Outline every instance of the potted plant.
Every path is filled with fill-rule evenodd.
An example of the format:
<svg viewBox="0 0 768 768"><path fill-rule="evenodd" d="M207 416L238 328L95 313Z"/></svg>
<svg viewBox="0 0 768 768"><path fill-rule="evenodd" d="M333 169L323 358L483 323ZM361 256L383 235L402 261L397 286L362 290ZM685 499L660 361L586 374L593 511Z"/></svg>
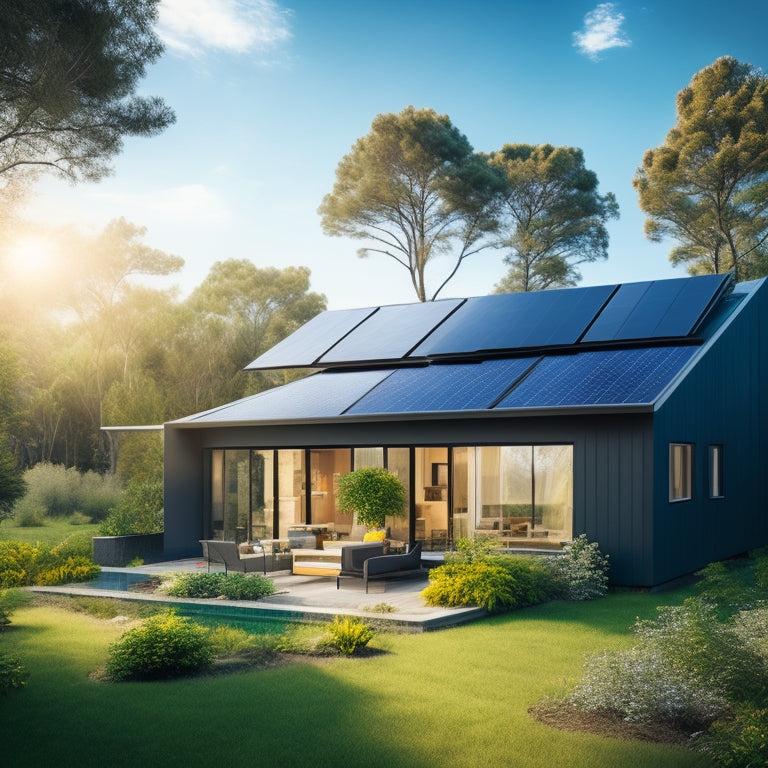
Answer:
<svg viewBox="0 0 768 768"><path fill-rule="evenodd" d="M338 509L343 513L357 513L357 522L371 530L384 528L386 516L401 516L405 515L406 493L399 479L382 468L363 468L352 471L339 480L337 501Z"/></svg>

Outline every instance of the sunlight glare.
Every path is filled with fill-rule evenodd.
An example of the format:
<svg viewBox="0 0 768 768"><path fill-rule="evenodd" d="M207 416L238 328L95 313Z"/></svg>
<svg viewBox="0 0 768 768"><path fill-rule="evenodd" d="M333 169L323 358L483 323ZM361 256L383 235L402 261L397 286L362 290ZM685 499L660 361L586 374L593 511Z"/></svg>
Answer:
<svg viewBox="0 0 768 768"><path fill-rule="evenodd" d="M8 245L2 258L2 265L18 279L28 279L32 277L47 278L56 261L56 246L48 239L40 236L26 235Z"/></svg>

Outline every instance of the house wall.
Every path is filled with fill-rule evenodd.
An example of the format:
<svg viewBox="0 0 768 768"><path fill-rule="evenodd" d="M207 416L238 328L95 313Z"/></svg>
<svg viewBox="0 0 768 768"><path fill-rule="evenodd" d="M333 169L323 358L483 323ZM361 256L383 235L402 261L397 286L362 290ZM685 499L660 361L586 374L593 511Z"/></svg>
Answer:
<svg viewBox="0 0 768 768"><path fill-rule="evenodd" d="M711 562L737 555L755 547L768 544L768 460L766 440L768 427L768 284L762 283L703 357L659 409L655 417L655 471L654 504L656 512L653 534L653 581L659 583L696 570ZM692 500L668 502L669 469L668 455L670 441L694 443ZM724 448L724 499L710 499L708 485L708 448L709 444L722 444Z"/></svg>
<svg viewBox="0 0 768 768"><path fill-rule="evenodd" d="M452 446L494 444L573 443L574 476L573 481L574 535L585 533L611 556L614 584L651 586L652 582L652 498L653 435L651 414L582 416L498 417L491 418L353 422L345 420L329 423L201 428L166 424L166 549L169 556L193 555L199 553L198 539L203 538L203 516L208 472L203 463L210 448L323 448L374 445L403 446Z"/></svg>

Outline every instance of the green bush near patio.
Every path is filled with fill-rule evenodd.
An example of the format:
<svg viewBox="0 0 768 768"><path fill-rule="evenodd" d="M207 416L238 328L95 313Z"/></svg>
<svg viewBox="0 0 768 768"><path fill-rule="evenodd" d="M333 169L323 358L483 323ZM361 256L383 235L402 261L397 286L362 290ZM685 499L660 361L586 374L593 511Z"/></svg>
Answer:
<svg viewBox="0 0 768 768"><path fill-rule="evenodd" d="M374 636L374 630L370 625L357 618L346 616L336 616L333 622L325 626L329 637L325 645L338 649L344 655L351 656L367 646Z"/></svg>
<svg viewBox="0 0 768 768"><path fill-rule="evenodd" d="M100 573L100 567L88 558L81 556L64 556L55 548L41 544L33 545L26 542L0 541L0 588L8 588L38 585L52 585L91 580ZM67 553L65 547L62 552Z"/></svg>
<svg viewBox="0 0 768 768"><path fill-rule="evenodd" d="M165 613L148 618L138 627L128 630L119 641L109 648L109 657L106 667L106 674L112 681L125 681L129 680L144 681L180 677L198 672L213 664L213 646L207 629L173 613Z"/></svg>
<svg viewBox="0 0 768 768"><path fill-rule="evenodd" d="M222 597L232 600L257 600L268 595L274 594L275 586L272 580L256 574L228 573L181 573L176 576L174 581L163 589L169 596L195 598L218 598Z"/></svg>
<svg viewBox="0 0 768 768"><path fill-rule="evenodd" d="M529 606L554 599L563 593L563 588L548 560L537 556L492 554L493 550L490 545L482 541L477 544L467 544L460 542L457 553L446 557L447 563L429 571L430 584L422 593L427 605L447 607L475 606L486 608L490 613Z"/></svg>

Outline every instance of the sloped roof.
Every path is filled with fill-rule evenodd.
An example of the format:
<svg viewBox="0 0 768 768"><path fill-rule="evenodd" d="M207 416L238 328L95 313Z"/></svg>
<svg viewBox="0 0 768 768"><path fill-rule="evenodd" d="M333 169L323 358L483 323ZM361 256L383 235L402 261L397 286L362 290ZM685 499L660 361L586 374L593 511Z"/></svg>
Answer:
<svg viewBox="0 0 768 768"><path fill-rule="evenodd" d="M726 322L754 284L734 287L730 275L708 275L668 280L520 294L511 294L322 313L249 365L248 369L283 367L323 367L319 373L176 422L201 426L381 418L422 418L505 415L579 409L648 410L701 353L702 345Z"/></svg>

